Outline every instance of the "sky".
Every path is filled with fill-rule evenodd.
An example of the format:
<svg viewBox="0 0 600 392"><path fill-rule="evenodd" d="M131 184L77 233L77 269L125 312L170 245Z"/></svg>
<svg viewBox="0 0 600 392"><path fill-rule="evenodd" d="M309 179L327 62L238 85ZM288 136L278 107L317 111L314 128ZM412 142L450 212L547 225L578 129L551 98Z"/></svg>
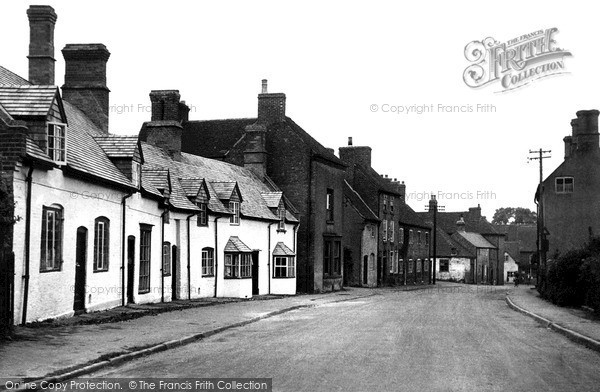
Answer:
<svg viewBox="0 0 600 392"><path fill-rule="evenodd" d="M325 146L336 150L352 136L354 144L372 147L372 166L380 173L405 182L407 203L417 211L423 211L432 191L447 211L465 210L479 204L489 219L499 207L524 207L535 210L533 197L539 178L538 161L527 161L531 149L551 150L551 158L543 160L546 177L564 160L563 137L571 133L570 121L578 110L600 108L598 97L600 55L597 48L600 26L590 5L579 0L557 5L539 1L478 2L302 1L58 1L3 1L0 31L0 64L26 78L29 31L26 10L30 4L51 4L58 15L55 33L56 85L63 86L65 65L60 50L68 43L104 43L112 54L107 65L107 84L111 91L110 133L137 134L143 121L149 121L149 90L177 89L191 109L191 120L255 117L262 78L269 79L269 92L285 92L287 99L286 114ZM465 57L465 45L491 37L501 44L523 35L556 27L553 45L573 54L564 58L562 74L536 80L524 87L504 92L499 82L473 89L462 80L465 69L472 64ZM431 109L418 115L418 106Z"/></svg>

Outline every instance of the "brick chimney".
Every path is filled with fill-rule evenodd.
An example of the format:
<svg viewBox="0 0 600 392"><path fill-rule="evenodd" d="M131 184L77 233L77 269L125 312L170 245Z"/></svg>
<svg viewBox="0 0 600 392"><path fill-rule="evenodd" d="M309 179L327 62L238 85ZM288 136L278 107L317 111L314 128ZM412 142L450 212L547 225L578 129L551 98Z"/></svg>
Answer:
<svg viewBox="0 0 600 392"><path fill-rule="evenodd" d="M31 5L27 11L30 26L29 61L29 81L35 85L55 85L54 34L55 24L57 19L57 15L51 6L41 5Z"/></svg>
<svg viewBox="0 0 600 392"><path fill-rule="evenodd" d="M479 203L477 207L471 207L469 208L469 212L470 218L479 220L481 217L481 208Z"/></svg>
<svg viewBox="0 0 600 392"><path fill-rule="evenodd" d="M352 137L348 137L348 146L339 148L339 155L340 159L346 163L351 164L361 164L370 167L371 165L371 153L372 149L367 146L354 146L353 143Z"/></svg>
<svg viewBox="0 0 600 392"><path fill-rule="evenodd" d="M181 161L181 156L182 122L187 120L189 109L183 100L180 103L180 95L178 90L152 90L150 93L151 106L152 110L151 117L151 121L143 124L139 136L141 140L164 150L174 161Z"/></svg>
<svg viewBox="0 0 600 392"><path fill-rule="evenodd" d="M563 138L565 149L564 158L566 159L570 157L572 152L573 145L573 141L572 136L567 136Z"/></svg>
<svg viewBox="0 0 600 392"><path fill-rule="evenodd" d="M575 124L571 121L573 134L572 139L575 149L571 149L571 153L575 151L579 152L596 151L600 150L600 135L598 132L598 117L600 113L598 110L582 110L576 112L577 118Z"/></svg>
<svg viewBox="0 0 600 392"><path fill-rule="evenodd" d="M266 125L267 127L272 124L283 122L285 118L286 95L282 93L268 93L267 84L267 79L262 79L262 92L258 96L258 123Z"/></svg>
<svg viewBox="0 0 600 392"><path fill-rule="evenodd" d="M405 181L399 182L395 177L392 182L393 185L396 191L397 192L401 195L400 198L402 202L405 202L405 200L406 186L404 182Z"/></svg>
<svg viewBox="0 0 600 392"><path fill-rule="evenodd" d="M266 173L267 158L266 143L266 129L265 125L255 123L245 127L246 148L244 151L244 167L249 169L252 171L262 180Z"/></svg>
<svg viewBox="0 0 600 392"><path fill-rule="evenodd" d="M108 133L109 113L109 90L106 84L106 64L111 54L103 44L67 44L62 51L65 61L65 82L62 87L63 99L74 105L84 112L103 132Z"/></svg>

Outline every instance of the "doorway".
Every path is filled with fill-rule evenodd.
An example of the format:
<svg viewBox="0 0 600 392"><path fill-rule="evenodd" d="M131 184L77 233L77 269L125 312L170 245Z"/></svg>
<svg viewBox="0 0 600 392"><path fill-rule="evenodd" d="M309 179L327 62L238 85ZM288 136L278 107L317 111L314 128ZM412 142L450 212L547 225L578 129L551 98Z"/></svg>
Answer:
<svg viewBox="0 0 600 392"><path fill-rule="evenodd" d="M74 296L73 310L77 314L85 312L86 278L87 241L87 228L82 226L77 229L76 242L76 260L75 273Z"/></svg>
<svg viewBox="0 0 600 392"><path fill-rule="evenodd" d="M368 284L368 275L369 259L367 255L365 255L363 259L363 284L366 285Z"/></svg>
<svg viewBox="0 0 600 392"><path fill-rule="evenodd" d="M259 293L259 252L257 251L253 251L252 254L252 294L254 295L258 295Z"/></svg>
<svg viewBox="0 0 600 392"><path fill-rule="evenodd" d="M178 295L177 284L178 283L177 278L179 263L178 252L178 248L175 244L172 247L172 272L171 270L172 282L171 286L172 288L172 300L174 300L178 299Z"/></svg>
<svg viewBox="0 0 600 392"><path fill-rule="evenodd" d="M135 264L135 236L129 236L127 240L127 299L128 303L134 303L134 286Z"/></svg>

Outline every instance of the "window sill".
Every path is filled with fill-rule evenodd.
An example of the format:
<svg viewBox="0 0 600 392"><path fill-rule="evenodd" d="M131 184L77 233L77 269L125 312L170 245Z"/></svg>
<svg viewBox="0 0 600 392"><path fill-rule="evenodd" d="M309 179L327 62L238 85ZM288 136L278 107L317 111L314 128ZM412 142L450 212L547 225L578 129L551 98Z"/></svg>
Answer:
<svg viewBox="0 0 600 392"><path fill-rule="evenodd" d="M168 277L172 275L171 273L167 273L162 275L164 277Z"/></svg>
<svg viewBox="0 0 600 392"><path fill-rule="evenodd" d="M42 273L57 272L63 271L62 270L59 266L59 268L47 269L41 270L38 272Z"/></svg>
<svg viewBox="0 0 600 392"><path fill-rule="evenodd" d="M204 274L206 275L202 275L201 278L208 278L216 276L213 274Z"/></svg>
<svg viewBox="0 0 600 392"><path fill-rule="evenodd" d="M295 277L296 276L284 277L279 277L273 276L273 279L294 279Z"/></svg>
<svg viewBox="0 0 600 392"><path fill-rule="evenodd" d="M95 269L94 268L93 273L97 273L108 272L108 268L104 269Z"/></svg>
<svg viewBox="0 0 600 392"><path fill-rule="evenodd" d="M229 277L225 276L224 279L227 280L239 280L252 279L252 277L251 276L247 277Z"/></svg>
<svg viewBox="0 0 600 392"><path fill-rule="evenodd" d="M149 290L139 291L138 290L138 294L141 295L150 293L150 290L148 289Z"/></svg>
<svg viewBox="0 0 600 392"><path fill-rule="evenodd" d="M284 235L287 231L286 229L277 229L278 234L279 233L284 233Z"/></svg>

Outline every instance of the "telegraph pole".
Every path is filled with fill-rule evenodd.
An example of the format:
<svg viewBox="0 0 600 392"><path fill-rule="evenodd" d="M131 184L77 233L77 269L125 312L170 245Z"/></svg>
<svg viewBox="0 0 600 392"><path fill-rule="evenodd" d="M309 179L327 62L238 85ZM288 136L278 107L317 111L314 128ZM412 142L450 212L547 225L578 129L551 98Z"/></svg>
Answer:
<svg viewBox="0 0 600 392"><path fill-rule="evenodd" d="M433 257L431 260L433 261L431 271L431 281L435 286L436 280L436 267L437 245L437 214L438 210L444 211L445 206L438 206L435 194L431 191L431 198L429 204L426 208L428 211L433 213L433 223L432 244L433 250L432 248Z"/></svg>
<svg viewBox="0 0 600 392"><path fill-rule="evenodd" d="M538 202L537 234L538 271L537 269L538 280L537 285L543 289L545 282L547 265L546 264L546 253L547 249L546 242L546 234L544 216L544 210L543 195L544 191L543 184L543 160L552 157L549 155L552 150L544 150L541 148L537 150L529 150L529 154L535 154L534 156L528 157L528 161L539 160L539 183L538 187L539 191Z"/></svg>

